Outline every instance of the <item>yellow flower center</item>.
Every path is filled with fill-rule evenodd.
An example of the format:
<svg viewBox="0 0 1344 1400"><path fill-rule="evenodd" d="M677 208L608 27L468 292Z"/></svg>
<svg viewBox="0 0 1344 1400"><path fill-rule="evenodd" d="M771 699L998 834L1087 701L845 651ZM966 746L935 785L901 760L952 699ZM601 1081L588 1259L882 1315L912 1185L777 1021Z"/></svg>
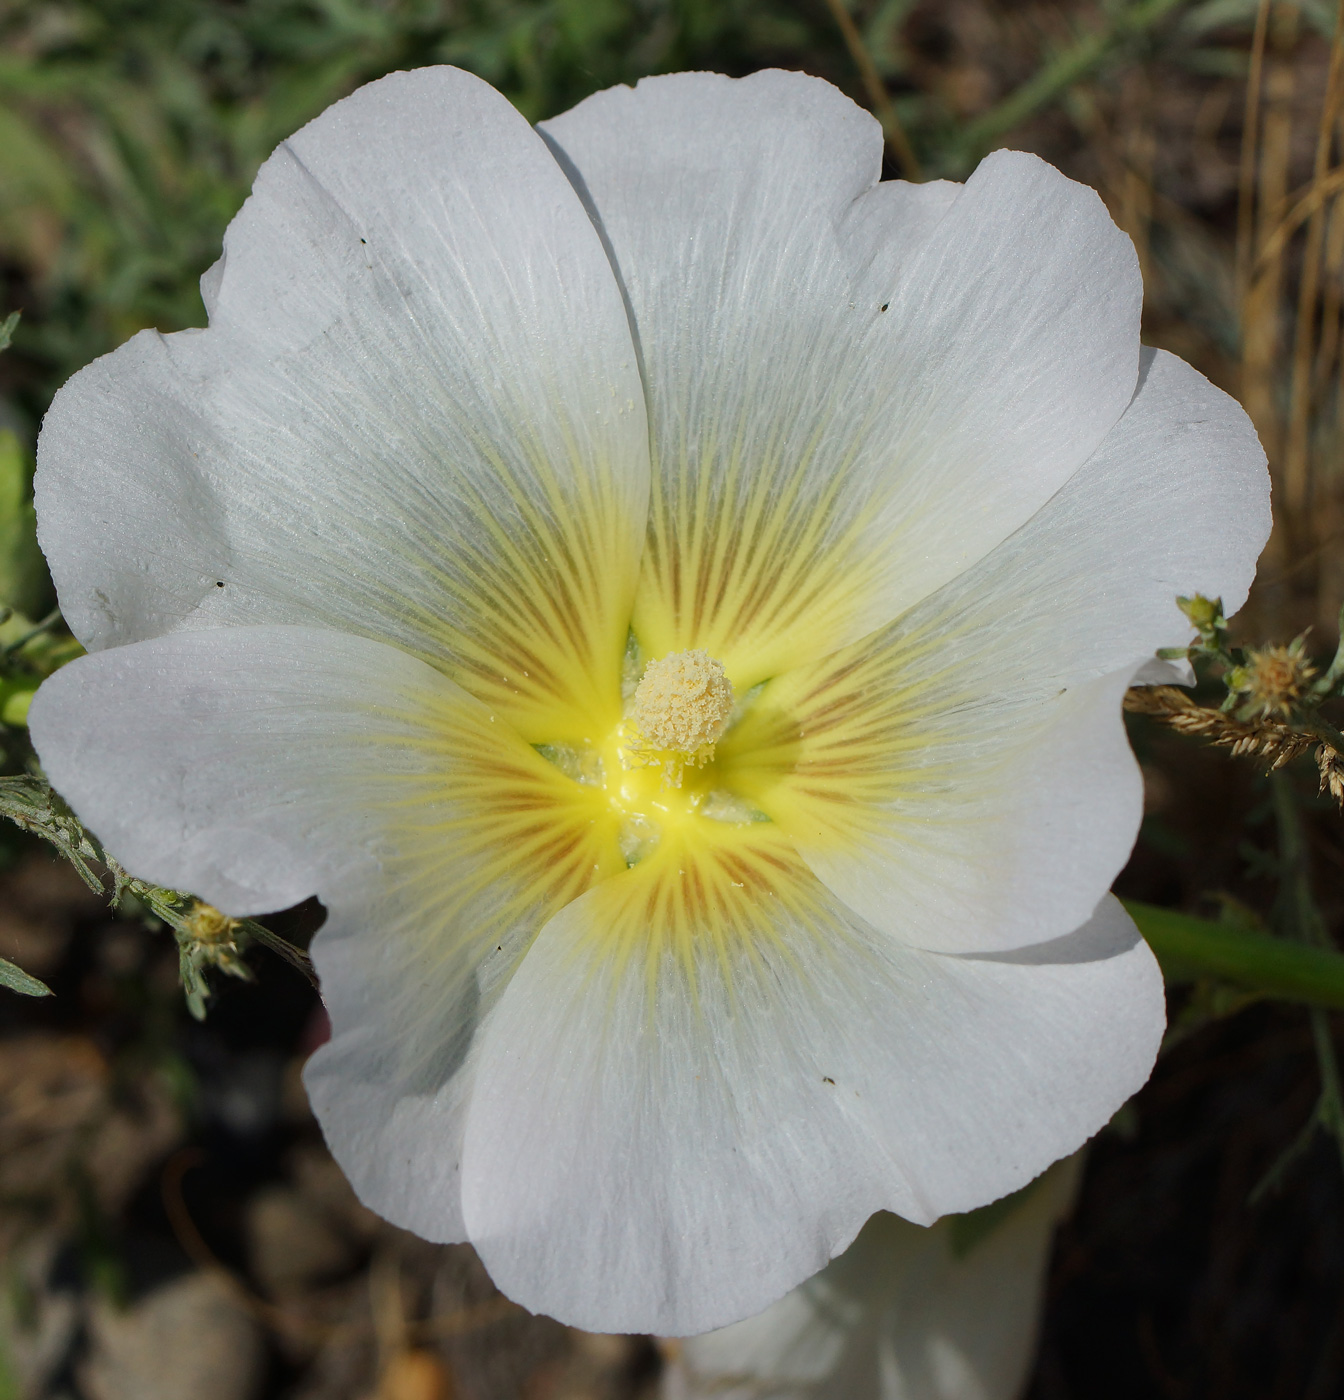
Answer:
<svg viewBox="0 0 1344 1400"><path fill-rule="evenodd" d="M716 755L716 747L741 716L736 694L721 662L700 649L689 649L654 659L644 667L636 686L631 675L625 686L625 715L613 715L613 726L600 741L537 745L538 752L594 799L590 830L610 832L627 869L655 853L704 851L734 840L730 832L769 822L768 816L738 790Z"/></svg>
<svg viewBox="0 0 1344 1400"><path fill-rule="evenodd" d="M701 650L672 653L648 664L632 698L630 712L603 744L594 774L618 822L620 851L629 865L650 855L669 826L684 829L686 823L705 817L724 819L716 809L727 795L716 792L718 776L713 763L715 745L732 720L736 697L721 664Z"/></svg>

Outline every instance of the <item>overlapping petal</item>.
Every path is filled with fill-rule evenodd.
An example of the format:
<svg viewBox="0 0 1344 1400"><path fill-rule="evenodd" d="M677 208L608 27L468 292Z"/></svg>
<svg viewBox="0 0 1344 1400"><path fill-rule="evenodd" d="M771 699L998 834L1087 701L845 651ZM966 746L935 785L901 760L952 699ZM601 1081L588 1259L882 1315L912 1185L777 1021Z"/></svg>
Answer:
<svg viewBox="0 0 1344 1400"><path fill-rule="evenodd" d="M1197 590L1224 599L1230 613L1243 601L1269 527L1267 477L1262 450L1242 409L1175 356L1147 351L1141 389L1097 453L1038 515L981 563L872 639L774 681L721 749L727 779L780 821L814 870L849 906L896 937L925 948L968 951L1037 943L1076 928L1128 858L1142 813L1140 779L1118 716L1124 690L1141 663L1162 645L1184 645L1192 633L1174 598Z"/></svg>
<svg viewBox="0 0 1344 1400"><path fill-rule="evenodd" d="M462 1160L463 1215L472 1240L499 1287L526 1305L582 1327L688 1335L756 1312L825 1264L878 1208L924 1223L1014 1190L1098 1129L1148 1074L1165 1019L1158 967L1117 903L1107 900L1088 927L1058 944L985 961L911 950L856 918L806 871L773 827L741 829L716 858L692 862L666 842L652 858L587 893L550 920L502 996L480 1036Z"/></svg>
<svg viewBox="0 0 1344 1400"><path fill-rule="evenodd" d="M1076 1157L1057 1165L1006 1208L1006 1218L988 1225L984 1237L966 1239L979 1224L975 1217L949 1219L926 1231L887 1214L873 1217L843 1256L757 1317L679 1344L664 1382L664 1400L949 1400L1017 1400L1030 1368L1053 1229L1072 1201L1081 1163Z"/></svg>
<svg viewBox="0 0 1344 1400"><path fill-rule="evenodd" d="M318 629L263 625L182 633L108 650L76 661L45 683L31 709L32 734L51 780L117 856L142 877L194 892L236 915L280 908L316 892L330 911L313 949L334 1034L306 1071L311 1097L333 1151L367 1204L434 1239L461 1238L456 1148L469 1078L463 1066L479 1019L543 922L602 876L622 867L613 829L587 791L562 776L477 701L424 663L381 644Z"/></svg>
<svg viewBox="0 0 1344 1400"><path fill-rule="evenodd" d="M736 81L709 74L672 75L605 91L543 126L597 217L634 315L649 405L655 473L649 543L634 623L651 655L696 645L721 658L737 684L751 684L884 624L979 559L1033 514L1088 457L1127 405L1135 383L1140 285L1134 253L1095 195L1031 156L1001 152L987 159L964 187L877 185L882 145L878 125L829 85L797 73L767 72Z"/></svg>
<svg viewBox="0 0 1344 1400"><path fill-rule="evenodd" d="M589 218L541 140L503 97L467 73L441 68L391 75L335 105L276 150L226 236L224 261L204 279L211 328L164 337L147 331L77 375L58 395L41 434L37 487L41 536L70 625L91 649L217 624L269 622L320 624L391 642L434 663L536 739L578 738L612 711L644 530L649 468L643 392L621 295Z"/></svg>

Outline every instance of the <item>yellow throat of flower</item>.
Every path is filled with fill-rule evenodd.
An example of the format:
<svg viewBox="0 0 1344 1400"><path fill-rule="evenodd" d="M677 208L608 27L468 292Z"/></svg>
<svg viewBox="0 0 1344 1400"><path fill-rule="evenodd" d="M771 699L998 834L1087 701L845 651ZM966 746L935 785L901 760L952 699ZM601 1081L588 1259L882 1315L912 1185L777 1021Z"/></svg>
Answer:
<svg viewBox="0 0 1344 1400"><path fill-rule="evenodd" d="M671 868L680 868L693 853L740 844L739 833L770 819L727 783L716 750L742 712L724 665L701 649L687 649L651 661L627 683L624 714L603 737L581 744L539 744L538 752L574 782L584 794L585 828L591 834L609 832L626 869L644 861L658 851ZM607 868L600 859L592 869Z"/></svg>
<svg viewBox="0 0 1344 1400"><path fill-rule="evenodd" d="M593 775L618 821L620 850L630 865L650 855L670 827L685 836L705 817L716 815L715 802L727 794L716 794L715 745L728 728L735 712L735 692L720 662L699 649L674 652L648 663L629 703L628 713L601 748Z"/></svg>

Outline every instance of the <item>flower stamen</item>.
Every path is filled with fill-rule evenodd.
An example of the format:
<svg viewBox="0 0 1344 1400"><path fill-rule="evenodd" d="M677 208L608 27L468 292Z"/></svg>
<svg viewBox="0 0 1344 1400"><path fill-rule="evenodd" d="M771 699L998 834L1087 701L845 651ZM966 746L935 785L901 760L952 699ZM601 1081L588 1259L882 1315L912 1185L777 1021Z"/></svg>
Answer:
<svg viewBox="0 0 1344 1400"><path fill-rule="evenodd" d="M734 690L720 662L698 648L673 653L649 663L635 691L632 718L642 738L650 748L681 754L685 760L701 765L712 758L714 745L728 727L735 704Z"/></svg>

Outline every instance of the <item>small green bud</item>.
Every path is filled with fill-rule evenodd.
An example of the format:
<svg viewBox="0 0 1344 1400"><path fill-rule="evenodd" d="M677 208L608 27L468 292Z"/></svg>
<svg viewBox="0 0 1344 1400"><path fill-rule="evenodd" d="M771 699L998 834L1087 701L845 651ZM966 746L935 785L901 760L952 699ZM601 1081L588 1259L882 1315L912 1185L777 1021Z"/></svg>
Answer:
<svg viewBox="0 0 1344 1400"><path fill-rule="evenodd" d="M1177 597L1178 605L1203 637L1209 634L1218 634L1225 631L1226 626L1221 599L1209 599L1199 593L1191 597Z"/></svg>

